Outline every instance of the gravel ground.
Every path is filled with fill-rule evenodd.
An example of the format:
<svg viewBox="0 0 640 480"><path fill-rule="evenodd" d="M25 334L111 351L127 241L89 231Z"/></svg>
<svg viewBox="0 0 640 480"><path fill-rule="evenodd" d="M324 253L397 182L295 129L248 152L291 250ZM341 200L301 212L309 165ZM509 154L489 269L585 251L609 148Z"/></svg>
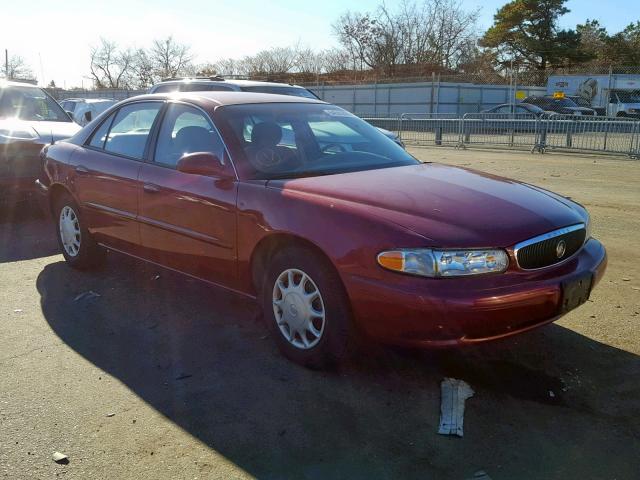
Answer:
<svg viewBox="0 0 640 480"><path fill-rule="evenodd" d="M493 479L563 479L567 478L632 479L640 477L640 331L638 327L640 304L640 163L622 159L439 148L411 149L419 159L462 165L534 183L570 196L586 205L592 213L594 234L609 248L609 270L589 302L558 322L513 339L460 351L413 352L369 346L337 372L310 372L280 358L250 301L112 253L104 269L86 274L70 270L57 252L51 224L34 214L18 219L6 211L0 225L0 476L12 479L138 479L251 478L280 479L469 478L482 469ZM464 439L438 436L439 383L445 375L465 379L477 393L467 401ZM69 465L58 465L51 460L55 450L69 455ZM101 295L73 300L88 290Z"/></svg>

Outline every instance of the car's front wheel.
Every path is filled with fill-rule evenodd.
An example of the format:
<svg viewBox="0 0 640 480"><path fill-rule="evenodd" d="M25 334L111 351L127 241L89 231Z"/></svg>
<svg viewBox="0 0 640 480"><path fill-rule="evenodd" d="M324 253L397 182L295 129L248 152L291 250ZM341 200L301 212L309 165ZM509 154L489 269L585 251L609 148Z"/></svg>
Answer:
<svg viewBox="0 0 640 480"><path fill-rule="evenodd" d="M99 264L103 258L104 254L104 250L98 245L94 241L83 222L77 205L70 195L66 194L56 198L54 209L54 213L56 221L56 231L59 245L63 255L67 263L74 268L81 269L88 269Z"/></svg>
<svg viewBox="0 0 640 480"><path fill-rule="evenodd" d="M299 247L293 247L279 252L275 255L266 272L262 289L262 303L265 320L282 353L288 358L302 365L313 368L324 368L340 362L345 356L352 339L350 305L340 278L331 264L324 258L310 249Z"/></svg>

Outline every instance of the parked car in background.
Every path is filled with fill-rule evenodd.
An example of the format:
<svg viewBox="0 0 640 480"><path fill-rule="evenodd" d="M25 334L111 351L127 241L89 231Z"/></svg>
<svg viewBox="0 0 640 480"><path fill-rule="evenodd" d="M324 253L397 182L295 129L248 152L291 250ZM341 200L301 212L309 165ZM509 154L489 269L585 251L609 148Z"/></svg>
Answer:
<svg viewBox="0 0 640 480"><path fill-rule="evenodd" d="M590 101L584 97L576 95L566 95L565 98L567 98L573 101L577 106L587 108L593 108Z"/></svg>
<svg viewBox="0 0 640 480"><path fill-rule="evenodd" d="M571 98L577 97L585 99L589 102L589 107L595 109L599 115L617 117L631 117L640 118L640 74L626 74L610 73L612 74L588 75L552 75L548 77L547 90L548 95L560 92Z"/></svg>
<svg viewBox="0 0 640 480"><path fill-rule="evenodd" d="M311 98L318 98L313 92L301 86L282 83L247 80L226 79L218 76L210 77L178 78L165 79L149 88L149 93L166 93L200 91L238 91L258 93L271 93L285 95L290 95Z"/></svg>
<svg viewBox="0 0 640 480"><path fill-rule="evenodd" d="M116 100L106 99L95 99L69 98L61 101L60 103L63 108L74 120L77 124L84 126L101 113L116 103Z"/></svg>
<svg viewBox="0 0 640 480"><path fill-rule="evenodd" d="M555 98L551 96L531 96L526 98L522 102L522 104L528 104L537 106L546 111L551 111L560 114L581 116L579 115L591 116L595 116L596 112L594 109L585 107L580 107L572 100L566 97L560 98Z"/></svg>
<svg viewBox="0 0 640 480"><path fill-rule="evenodd" d="M545 113L554 113L552 112L546 112L541 108L537 106L532 104L522 103L517 103L515 104L502 104L486 110L484 110L480 113L514 114L519 115L532 115L539 116Z"/></svg>
<svg viewBox="0 0 640 480"><path fill-rule="evenodd" d="M222 77L215 76L212 77L178 78L166 79L154 85L149 89L149 93L164 93L183 92L206 91L238 91L256 93L267 93L301 97L319 99L317 95L311 91L301 86L274 82L269 82L249 80L244 80L226 79ZM391 131L377 127L383 134L404 148L405 146L399 135Z"/></svg>
<svg viewBox="0 0 640 480"><path fill-rule="evenodd" d="M0 203L16 204L30 197L35 188L34 182L40 173L41 166L40 153L43 146L71 136L81 128L73 122L56 101L44 90L34 85L20 82L0 81Z"/></svg>
<svg viewBox="0 0 640 480"><path fill-rule="evenodd" d="M342 359L357 331L386 343L423 347L473 344L514 335L551 322L585 302L606 268L606 253L601 243L591 237L587 210L576 202L537 187L472 170L431 163L422 164L365 121L340 108L315 99L280 95L228 92L197 92L140 96L128 99L68 140L45 148L44 185L57 226L59 246L70 267L89 268L100 260L103 247L129 254L258 300L273 338L288 359L318 368Z"/></svg>

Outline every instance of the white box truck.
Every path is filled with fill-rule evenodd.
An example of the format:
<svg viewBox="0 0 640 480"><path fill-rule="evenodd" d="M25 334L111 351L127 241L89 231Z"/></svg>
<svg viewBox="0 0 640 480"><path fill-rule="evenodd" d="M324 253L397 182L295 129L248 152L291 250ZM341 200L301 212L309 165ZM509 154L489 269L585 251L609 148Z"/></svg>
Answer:
<svg viewBox="0 0 640 480"><path fill-rule="evenodd" d="M547 87L547 94L552 95L556 92L562 92L569 97L579 97L575 100L585 100L601 115L620 117L635 117L640 118L640 75L634 74L605 74L601 75L551 75L548 80Z"/></svg>

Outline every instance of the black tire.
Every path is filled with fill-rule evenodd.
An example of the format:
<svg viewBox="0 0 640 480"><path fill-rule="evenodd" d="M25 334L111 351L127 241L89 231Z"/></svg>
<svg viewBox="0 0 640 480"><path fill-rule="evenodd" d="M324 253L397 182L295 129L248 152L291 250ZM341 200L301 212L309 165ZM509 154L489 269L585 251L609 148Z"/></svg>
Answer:
<svg viewBox="0 0 640 480"><path fill-rule="evenodd" d="M72 267L79 270L86 270L94 268L102 264L105 254L104 249L97 244L87 229L82 219L80 210L77 204L69 194L64 194L57 197L54 203L53 211L56 237L62 253L67 263ZM60 224L61 224L61 214L64 209L70 209L74 216L80 231L79 238L79 247L74 255L68 251L63 242Z"/></svg>
<svg viewBox="0 0 640 480"><path fill-rule="evenodd" d="M261 292L261 303L264 317L268 328L282 354L291 360L303 366L315 369L323 369L335 366L346 358L354 339L350 304L341 280L335 269L327 259L308 248L294 246L276 253L267 267L263 278ZM275 284L280 275L289 269L297 269L307 274L319 291L324 305L325 318L324 329L317 344L307 349L302 349L292 345L278 326L273 304L273 295Z"/></svg>

